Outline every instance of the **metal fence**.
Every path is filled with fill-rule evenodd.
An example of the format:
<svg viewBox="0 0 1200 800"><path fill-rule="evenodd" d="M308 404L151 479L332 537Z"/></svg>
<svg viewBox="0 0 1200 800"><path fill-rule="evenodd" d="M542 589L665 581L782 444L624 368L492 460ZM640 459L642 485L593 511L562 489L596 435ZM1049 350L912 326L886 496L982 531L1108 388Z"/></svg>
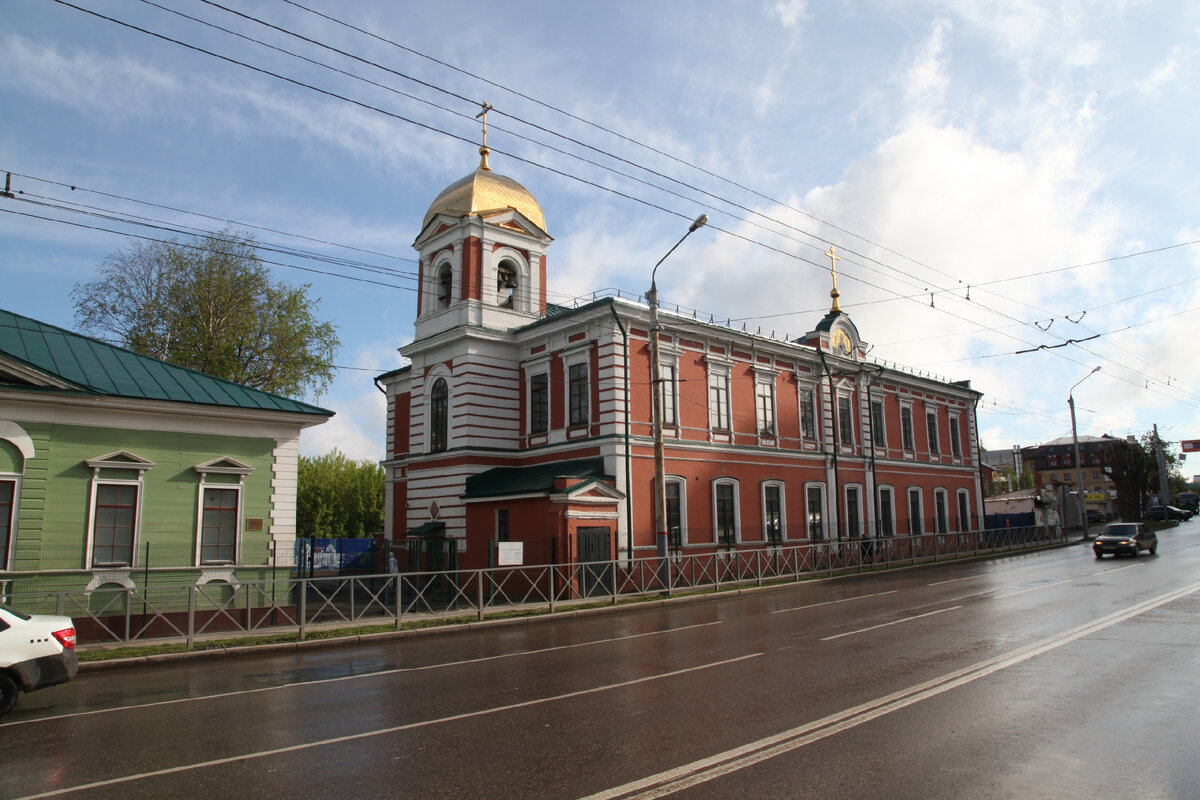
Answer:
<svg viewBox="0 0 1200 800"><path fill-rule="evenodd" d="M955 533L820 542L669 557L567 564L320 577L288 576L284 578L244 582L116 587L111 584L89 592L72 589L5 593L4 579L0 576L0 598L22 612L72 616L82 645L146 642L165 639L185 640L190 650L208 638L255 634L298 633L301 639L323 629L373 624L402 625L420 620L478 620L513 612L550 612L595 602L614 604L624 599L796 581L809 578L885 569L1044 546L1063 541L1058 528L1027 527Z"/></svg>

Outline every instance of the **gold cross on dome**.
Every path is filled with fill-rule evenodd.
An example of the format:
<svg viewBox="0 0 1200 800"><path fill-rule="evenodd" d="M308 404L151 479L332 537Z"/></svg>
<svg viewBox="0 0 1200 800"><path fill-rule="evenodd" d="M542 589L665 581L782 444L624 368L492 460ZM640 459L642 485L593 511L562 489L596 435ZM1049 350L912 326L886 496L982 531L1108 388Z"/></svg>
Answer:
<svg viewBox="0 0 1200 800"><path fill-rule="evenodd" d="M836 247L831 245L825 255L831 259L831 269L833 286L830 295L833 301L830 313L836 313L841 311L839 303L840 293L837 288L836 277L836 261L841 259L836 252Z"/></svg>
<svg viewBox="0 0 1200 800"><path fill-rule="evenodd" d="M490 171L490 167L488 161L488 157L490 150L487 146L486 138L487 134L486 119L486 114L495 107L486 101L481 104L481 110L476 116L477 119L482 119L482 144L479 151L481 158L480 170Z"/></svg>

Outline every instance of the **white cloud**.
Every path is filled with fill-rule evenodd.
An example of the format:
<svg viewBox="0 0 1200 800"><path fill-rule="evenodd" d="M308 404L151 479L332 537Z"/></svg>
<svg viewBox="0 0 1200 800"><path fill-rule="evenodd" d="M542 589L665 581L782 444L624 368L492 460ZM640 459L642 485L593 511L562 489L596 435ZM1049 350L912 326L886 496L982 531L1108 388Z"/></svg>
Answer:
<svg viewBox="0 0 1200 800"><path fill-rule="evenodd" d="M810 18L806 0L780 0L771 7L771 12L785 27L795 29L800 27L802 22Z"/></svg>

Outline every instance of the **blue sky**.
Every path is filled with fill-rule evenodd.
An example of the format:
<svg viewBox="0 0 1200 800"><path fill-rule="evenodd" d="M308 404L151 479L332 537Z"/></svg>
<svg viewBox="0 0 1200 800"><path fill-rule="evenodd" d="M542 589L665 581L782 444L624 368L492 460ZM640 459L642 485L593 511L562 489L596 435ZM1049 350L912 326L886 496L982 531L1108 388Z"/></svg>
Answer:
<svg viewBox="0 0 1200 800"><path fill-rule="evenodd" d="M317 455L337 446L355 458L382 458L385 408L371 377L402 364L396 348L411 340L416 266L411 244L432 198L478 164L478 103L488 101L492 168L526 185L543 206L550 234L549 300L564 303L599 290L646 291L650 269L702 211L712 219L658 270L661 300L741 327L797 337L814 327L829 306L828 244L838 246L841 300L878 360L972 384L986 395L978 412L984 447L1000 450L1070 435L1067 393L1097 365L1102 369L1075 390L1080 434L1138 435L1157 423L1168 440L1199 438L1200 209L1200 5L1176 2L705 2L333 2L329 0L174 0L168 10L130 0L3 0L0 171L11 172L19 200L0 200L0 307L75 330L70 290L133 235L161 235L128 221L136 216L181 229L251 229L261 243L302 249L312 256L271 257L277 279L308 284L342 339L337 382L318 402L338 413L333 421L303 434L302 451Z"/></svg>

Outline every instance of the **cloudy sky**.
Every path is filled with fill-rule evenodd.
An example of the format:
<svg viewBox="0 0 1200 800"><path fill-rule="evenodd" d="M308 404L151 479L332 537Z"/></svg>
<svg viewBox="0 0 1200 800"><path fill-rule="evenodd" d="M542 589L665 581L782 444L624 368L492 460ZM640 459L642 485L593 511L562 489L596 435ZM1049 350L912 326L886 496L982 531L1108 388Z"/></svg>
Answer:
<svg viewBox="0 0 1200 800"><path fill-rule="evenodd" d="M645 292L651 268L702 211L711 218L658 272L661 301L740 328L796 337L812 329L829 306L828 246L838 246L841 300L879 361L972 384L985 395L978 418L988 450L1036 444L1071 433L1066 397L1075 383L1102 367L1075 390L1080 434L1140 435L1156 423L1167 440L1200 438L1200 147L1200 5L1185 2L986 0L771 1L415 2L304 0L71 0L3 0L0 172L11 172L15 200L0 199L0 307L77 330L70 290L131 237L232 226L301 253L271 258L277 280L311 284L322 317L336 322L342 342L337 383L318 403L337 412L335 420L304 434L302 451L318 455L336 446L356 458L382 458L384 403L371 378L402 363L396 349L411 340L416 266L411 244L432 198L478 165L479 103L488 102L492 168L526 185L543 206L550 234L550 301L562 303L600 291Z"/></svg>

